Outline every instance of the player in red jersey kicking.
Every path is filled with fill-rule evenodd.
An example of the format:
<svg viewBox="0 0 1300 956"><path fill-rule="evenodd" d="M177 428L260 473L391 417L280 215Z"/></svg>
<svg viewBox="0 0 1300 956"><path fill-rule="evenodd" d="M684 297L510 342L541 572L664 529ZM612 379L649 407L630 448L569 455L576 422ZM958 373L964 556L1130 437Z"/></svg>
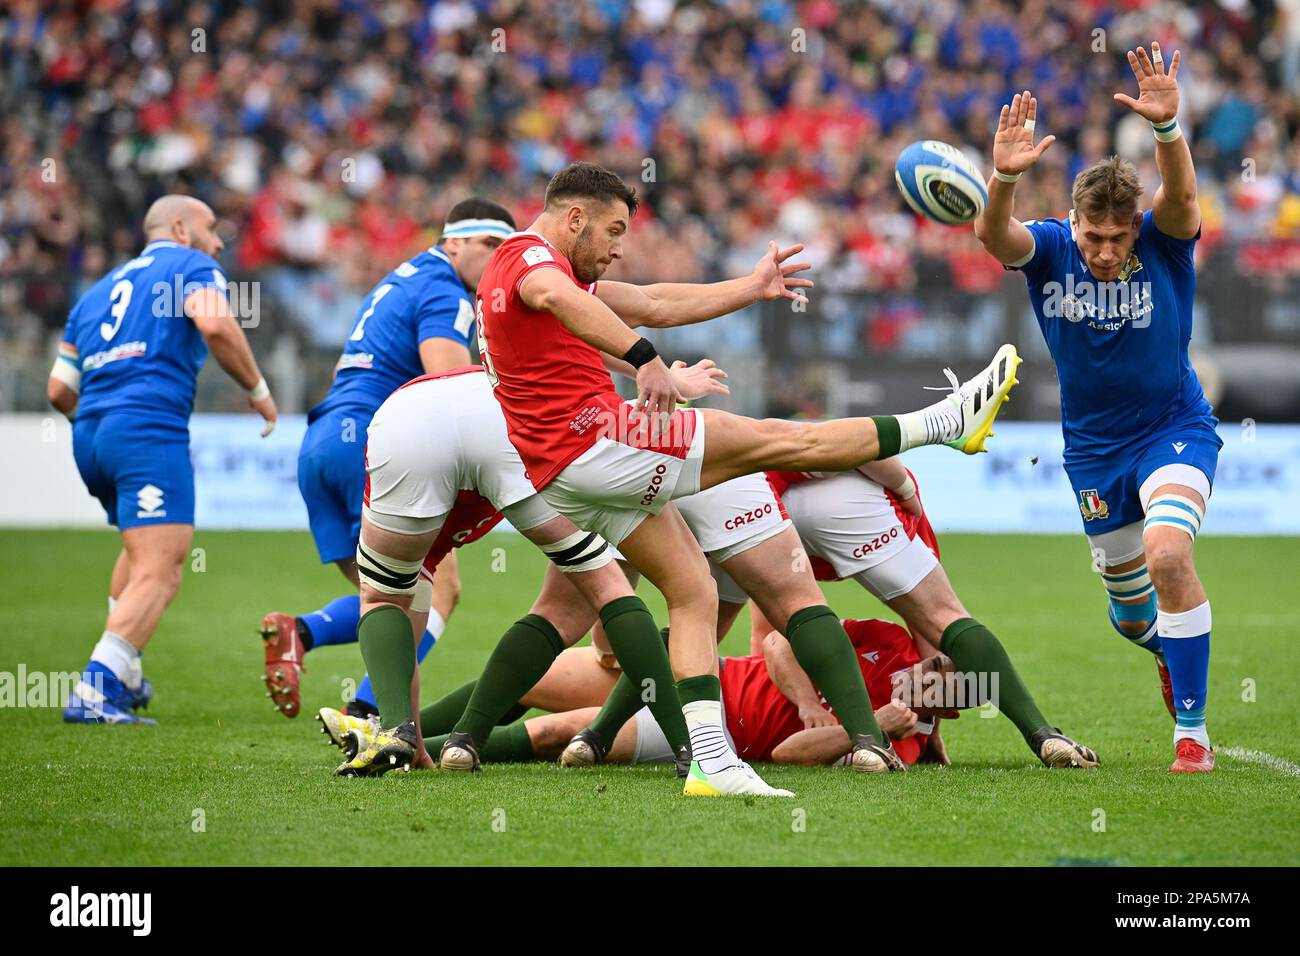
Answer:
<svg viewBox="0 0 1300 956"><path fill-rule="evenodd" d="M810 424L750 419L715 410L675 409L680 397L666 365L633 326L671 326L707 320L760 300L800 299L810 280L794 277L808 265L787 261L803 247L771 251L747 277L706 285L597 283L606 266L622 255L621 242L638 203L635 192L611 172L587 163L575 163L557 173L548 186L544 210L527 231L510 236L495 252L479 285L477 304L479 351L532 484L557 511L614 544L666 596L671 626L671 653L694 756L685 791L688 795L773 794L725 742L714 648L717 596L702 553L670 501L762 469L843 470L923 444L945 443L971 454L983 449L998 410L1014 385L1019 358L1008 344L976 378L954 387L952 395L916 413ZM840 714L865 762L878 762L882 770L904 767L881 734L867 701L853 713ZM804 646L824 654L852 656L832 613L804 628ZM534 647L501 664L511 669L516 700L546 672L545 652ZM442 752L442 766L472 766L486 730L480 722L478 735L459 725ZM637 370L638 399L634 408L621 402L601 354L623 359Z"/></svg>

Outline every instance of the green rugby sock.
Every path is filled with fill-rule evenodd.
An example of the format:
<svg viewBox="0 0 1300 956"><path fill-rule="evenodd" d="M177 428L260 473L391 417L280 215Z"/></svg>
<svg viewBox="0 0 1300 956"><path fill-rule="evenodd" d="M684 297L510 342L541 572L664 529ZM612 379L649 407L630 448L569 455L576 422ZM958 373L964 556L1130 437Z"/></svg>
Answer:
<svg viewBox="0 0 1300 956"><path fill-rule="evenodd" d="M515 623L503 636L494 650L470 697L463 715L453 729L470 734L480 751L495 725L544 675L564 647L563 639L551 623L539 615L528 614Z"/></svg>
<svg viewBox="0 0 1300 956"><path fill-rule="evenodd" d="M692 677L685 678L677 682L677 691L683 706L693 703L710 701L721 702L721 690L719 678L712 675L700 675Z"/></svg>
<svg viewBox="0 0 1300 956"><path fill-rule="evenodd" d="M852 644L837 616L827 605L805 607L791 616L786 627L787 637L797 661L821 693L852 739L861 734L870 734L879 744L888 745L888 739L878 726Z"/></svg>
<svg viewBox="0 0 1300 956"><path fill-rule="evenodd" d="M525 724L521 723L505 727L497 727L490 732L487 739L480 748L480 758L486 762L528 762L536 759ZM443 744L449 739L447 734L425 737L425 747L431 755L440 754Z"/></svg>
<svg viewBox="0 0 1300 956"><path fill-rule="evenodd" d="M642 706L648 706L674 752L689 745L689 735L677 691L665 642L644 602L634 594L608 602L599 612L609 643L623 670L615 691L622 685L626 688L615 702L619 712L611 713L599 734L609 746L622 725ZM613 724L620 714L626 714L620 722Z"/></svg>
<svg viewBox="0 0 1300 956"><path fill-rule="evenodd" d="M901 451L902 429L898 418L894 416L871 416L871 420L875 423L877 429L879 450L876 460L897 456Z"/></svg>
<svg viewBox="0 0 1300 956"><path fill-rule="evenodd" d="M944 630L939 647L950 658L959 672L990 675L989 680L997 676L997 696L996 705L1016 726L1028 742L1035 731L1049 726L996 636L972 617L953 622Z"/></svg>
<svg viewBox="0 0 1300 956"><path fill-rule="evenodd" d="M429 737L449 733L464 712L478 681L471 681L425 707L420 712L420 731L422 736ZM499 726L513 723L526 713L528 709L521 704L516 704L497 720Z"/></svg>
<svg viewBox="0 0 1300 956"><path fill-rule="evenodd" d="M641 699L641 688L625 672L620 676L590 728L598 735L607 749L612 745L618 732L646 702ZM660 633L666 646L668 639L668 628L663 628ZM677 712L680 718L680 707Z"/></svg>
<svg viewBox="0 0 1300 956"><path fill-rule="evenodd" d="M375 694L382 727L390 728L411 718L411 685L416 666L416 653L411 622L404 611L392 605L381 605L363 614L358 625L358 642Z"/></svg>

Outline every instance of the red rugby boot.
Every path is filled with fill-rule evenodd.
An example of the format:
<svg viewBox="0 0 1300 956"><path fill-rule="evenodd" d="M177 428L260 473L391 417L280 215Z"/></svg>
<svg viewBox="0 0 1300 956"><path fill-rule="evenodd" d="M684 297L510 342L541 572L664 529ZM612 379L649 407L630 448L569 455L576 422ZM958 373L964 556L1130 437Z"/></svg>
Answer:
<svg viewBox="0 0 1300 956"><path fill-rule="evenodd" d="M1215 767L1215 759L1213 749L1204 747L1196 741L1190 738L1182 738L1177 741L1176 748L1176 758L1170 768L1170 773L1192 773L1213 771Z"/></svg>
<svg viewBox="0 0 1300 956"><path fill-rule="evenodd" d="M305 649L298 632L297 620L292 616L276 612L265 615L259 632L263 639L265 656L264 672L261 678L267 688L267 696L271 698L277 710L289 718L296 717L301 709L299 686Z"/></svg>

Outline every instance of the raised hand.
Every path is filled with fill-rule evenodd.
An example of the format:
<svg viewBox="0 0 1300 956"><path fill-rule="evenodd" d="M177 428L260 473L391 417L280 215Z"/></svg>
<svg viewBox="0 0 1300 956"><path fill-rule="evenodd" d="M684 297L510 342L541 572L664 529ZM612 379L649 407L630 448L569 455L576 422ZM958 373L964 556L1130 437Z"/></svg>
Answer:
<svg viewBox="0 0 1300 956"><path fill-rule="evenodd" d="M812 287L814 283L810 279L797 277L796 274L812 268L809 262L787 263L788 259L802 251L805 247L800 244L780 250L775 241L771 241L766 255L756 265L751 277L758 283L760 301L781 298L807 303L806 296L795 289Z"/></svg>
<svg viewBox="0 0 1300 956"><path fill-rule="evenodd" d="M1026 90L1015 95L1010 105L1004 105L1001 110L993 148L994 169L1009 175L1021 173L1034 165L1055 140L1053 135L1045 136L1036 147L1033 143L1038 101Z"/></svg>
<svg viewBox="0 0 1300 956"><path fill-rule="evenodd" d="M1152 42L1150 56L1143 47L1127 53L1128 62L1138 82L1139 97L1135 99L1123 93L1116 93L1113 98L1154 124L1165 123L1177 116L1179 97L1176 77L1181 51L1175 51L1166 72L1159 44Z"/></svg>

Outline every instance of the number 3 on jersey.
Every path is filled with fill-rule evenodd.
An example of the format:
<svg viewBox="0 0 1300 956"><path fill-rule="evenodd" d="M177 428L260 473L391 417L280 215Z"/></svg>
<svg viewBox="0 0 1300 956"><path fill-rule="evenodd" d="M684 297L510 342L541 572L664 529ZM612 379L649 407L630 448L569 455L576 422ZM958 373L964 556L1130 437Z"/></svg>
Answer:
<svg viewBox="0 0 1300 956"><path fill-rule="evenodd" d="M477 299L476 304L476 336L481 362L485 369L488 380L492 387L496 387L498 383L498 378L490 359L483 316L482 299Z"/></svg>
<svg viewBox="0 0 1300 956"><path fill-rule="evenodd" d="M378 287L374 292L369 306L361 316L350 337L350 341L359 341L364 338L366 321L373 315L379 302L395 287L392 283L387 283Z"/></svg>
<svg viewBox="0 0 1300 956"><path fill-rule="evenodd" d="M109 295L110 301L110 314L114 320L112 324L101 322L100 331L102 338L106 341L110 341L116 334L130 305L133 293L133 283L128 279L124 279L117 282L112 288Z"/></svg>

